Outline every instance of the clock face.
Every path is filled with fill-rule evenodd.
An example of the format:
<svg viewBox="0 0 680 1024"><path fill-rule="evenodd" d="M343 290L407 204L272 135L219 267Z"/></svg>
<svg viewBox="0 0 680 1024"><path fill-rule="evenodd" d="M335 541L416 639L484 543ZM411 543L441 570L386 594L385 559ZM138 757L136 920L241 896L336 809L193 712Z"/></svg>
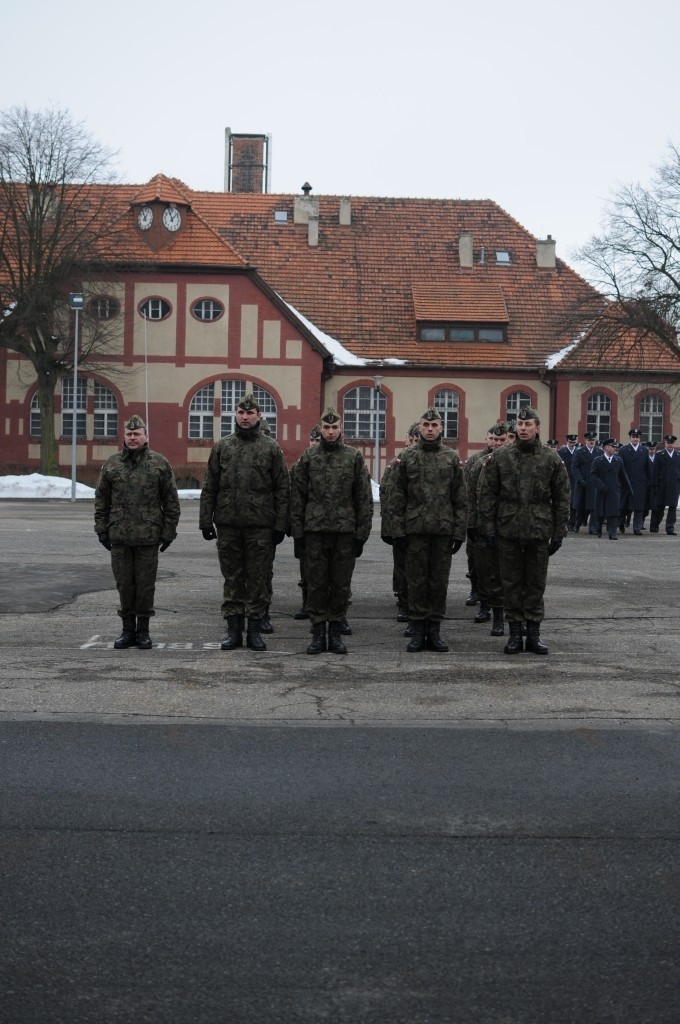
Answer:
<svg viewBox="0 0 680 1024"><path fill-rule="evenodd" d="M181 216L179 210L174 206L170 206L163 212L163 223L167 230L175 232L181 226Z"/></svg>
<svg viewBox="0 0 680 1024"><path fill-rule="evenodd" d="M153 212L151 208L147 206L143 206L139 212L138 217L138 224L141 230L147 230L152 226L153 220Z"/></svg>

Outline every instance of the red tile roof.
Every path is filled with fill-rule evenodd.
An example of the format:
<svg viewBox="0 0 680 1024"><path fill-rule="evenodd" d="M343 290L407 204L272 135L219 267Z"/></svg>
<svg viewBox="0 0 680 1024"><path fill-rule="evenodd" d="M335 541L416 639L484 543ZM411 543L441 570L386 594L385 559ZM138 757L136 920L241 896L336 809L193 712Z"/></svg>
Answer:
<svg viewBox="0 0 680 1024"><path fill-rule="evenodd" d="M509 319L502 289L499 285L475 285L468 281L461 284L442 285L422 283L414 284L412 289L415 317L417 321L446 321L507 323Z"/></svg>

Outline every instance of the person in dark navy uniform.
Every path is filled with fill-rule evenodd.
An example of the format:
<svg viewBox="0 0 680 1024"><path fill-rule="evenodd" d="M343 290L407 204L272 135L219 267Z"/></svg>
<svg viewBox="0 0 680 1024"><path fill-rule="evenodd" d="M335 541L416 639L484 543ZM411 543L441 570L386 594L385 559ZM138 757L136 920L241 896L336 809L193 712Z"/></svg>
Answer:
<svg viewBox="0 0 680 1024"><path fill-rule="evenodd" d="M618 540L618 528L620 509L624 500L633 500L633 489L626 473L622 459L616 453L616 438L607 438L602 442L603 454L594 459L591 472L591 481L596 494L595 516L598 524L597 532L600 537L605 520L608 534L610 540Z"/></svg>

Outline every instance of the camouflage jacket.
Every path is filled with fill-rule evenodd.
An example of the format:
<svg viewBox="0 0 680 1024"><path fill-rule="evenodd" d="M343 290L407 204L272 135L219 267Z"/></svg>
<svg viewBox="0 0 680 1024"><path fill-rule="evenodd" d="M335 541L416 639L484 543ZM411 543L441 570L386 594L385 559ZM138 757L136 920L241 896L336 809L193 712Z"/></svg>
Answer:
<svg viewBox="0 0 680 1024"><path fill-rule="evenodd" d="M397 455L388 463L383 474L379 487L380 508L381 516L381 537L393 537L391 509L391 485L393 481L394 473L395 468L399 466L400 455Z"/></svg>
<svg viewBox="0 0 680 1024"><path fill-rule="evenodd" d="M420 439L417 444L405 450L393 472L390 484L390 515L394 538L414 534L448 535L457 540L465 540L467 521L467 491L462 467L457 453L441 444Z"/></svg>
<svg viewBox="0 0 680 1024"><path fill-rule="evenodd" d="M329 445L322 440L319 445L304 451L296 464L291 497L291 533L294 538L300 538L307 532L351 533L364 542L372 531L373 501L371 481L361 453L339 441Z"/></svg>
<svg viewBox="0 0 680 1024"><path fill-rule="evenodd" d="M151 450L146 446L136 451L130 451L125 447L106 461L101 469L95 495L95 531L99 534L108 531L111 542L131 546L159 544L160 540L171 541L176 537L180 511L178 495L172 467L163 455Z"/></svg>
<svg viewBox="0 0 680 1024"><path fill-rule="evenodd" d="M479 481L478 496L478 527L482 535L496 534L503 538L530 541L562 537L566 535L570 504L571 489L566 468L557 453L544 445L538 437L532 442L516 441L511 445L497 449L485 465Z"/></svg>
<svg viewBox="0 0 680 1024"><path fill-rule="evenodd" d="M239 528L262 527L287 533L288 528L290 493L289 475L281 449L276 442L259 431L237 431L215 444L209 457L200 498L199 529L210 528L213 524Z"/></svg>
<svg viewBox="0 0 680 1024"><path fill-rule="evenodd" d="M468 528L477 528L477 493L480 476L487 460L495 450L488 445L481 451L473 454L464 466L464 472L468 495Z"/></svg>

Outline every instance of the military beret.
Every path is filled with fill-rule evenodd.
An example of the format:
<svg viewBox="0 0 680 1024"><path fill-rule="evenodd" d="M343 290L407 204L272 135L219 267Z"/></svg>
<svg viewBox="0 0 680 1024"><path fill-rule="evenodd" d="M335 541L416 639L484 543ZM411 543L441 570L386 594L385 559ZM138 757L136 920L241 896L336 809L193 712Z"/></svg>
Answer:
<svg viewBox="0 0 680 1024"><path fill-rule="evenodd" d="M437 420L437 421L441 421L441 415L434 407L430 407L421 416L421 420L425 420L429 422Z"/></svg>
<svg viewBox="0 0 680 1024"><path fill-rule="evenodd" d="M529 405L521 407L517 415L517 419L522 421L530 419L535 419L537 423L540 423L540 419L537 410Z"/></svg>
<svg viewBox="0 0 680 1024"><path fill-rule="evenodd" d="M239 401L237 408L246 411L254 411L260 412L260 408L258 403L252 394L248 394Z"/></svg>
<svg viewBox="0 0 680 1024"><path fill-rule="evenodd" d="M332 407L328 407L320 419L320 423L333 424L341 421L341 418L339 414L336 409Z"/></svg>
<svg viewBox="0 0 680 1024"><path fill-rule="evenodd" d="M124 429L131 431L141 429L146 431L146 425L143 419L139 416L135 414L130 417L124 425Z"/></svg>

